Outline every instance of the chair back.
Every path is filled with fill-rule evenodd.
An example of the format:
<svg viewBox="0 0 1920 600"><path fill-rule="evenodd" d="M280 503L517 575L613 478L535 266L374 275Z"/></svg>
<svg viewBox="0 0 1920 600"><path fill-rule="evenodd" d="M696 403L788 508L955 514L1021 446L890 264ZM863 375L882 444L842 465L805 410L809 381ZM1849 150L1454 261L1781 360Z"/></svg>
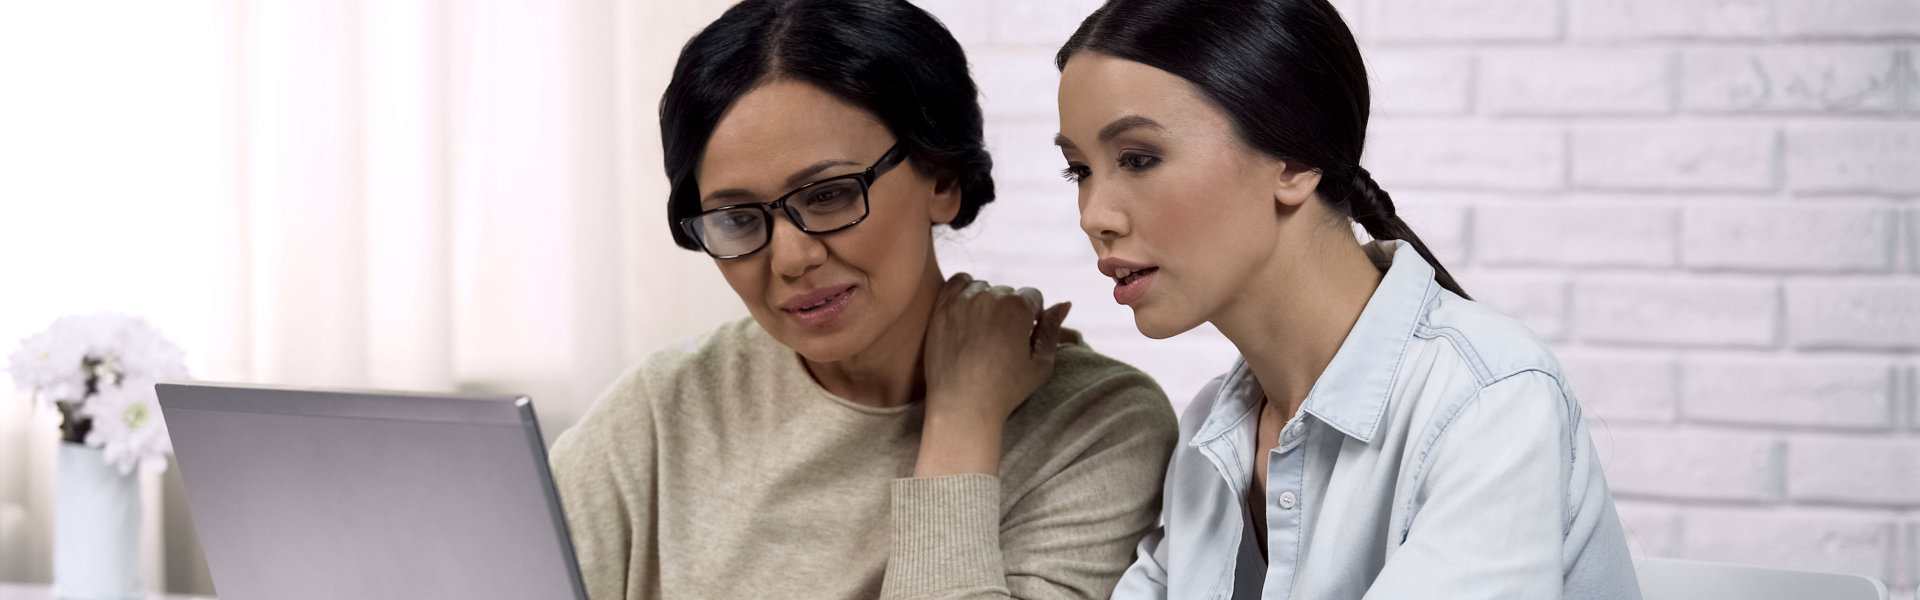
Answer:
<svg viewBox="0 0 1920 600"><path fill-rule="evenodd" d="M1889 592L1883 583L1871 577L1777 569L1733 564L1657 558L1648 558L1639 568L1637 573L1644 600L1886 600Z"/></svg>

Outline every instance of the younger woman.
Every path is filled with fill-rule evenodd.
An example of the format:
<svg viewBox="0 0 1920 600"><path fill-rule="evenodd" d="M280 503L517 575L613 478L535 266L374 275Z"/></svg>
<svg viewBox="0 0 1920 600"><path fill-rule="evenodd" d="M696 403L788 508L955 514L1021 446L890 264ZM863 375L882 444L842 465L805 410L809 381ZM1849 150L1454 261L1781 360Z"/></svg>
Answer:
<svg viewBox="0 0 1920 600"><path fill-rule="evenodd" d="M1082 227L1142 334L1164 339L1210 321L1234 343L1244 358L1200 393L1186 410L1165 485L1164 526L1145 539L1115 598L1356 599L1469 598L1638 598L1637 586L1622 532L1582 414L1554 354L1522 324L1470 298L1400 218L1390 197L1360 165L1370 102L1366 72L1350 31L1326 0L1111 0L1087 19L1060 52L1060 146L1078 191ZM1375 240L1363 245L1354 238L1356 223Z"/></svg>

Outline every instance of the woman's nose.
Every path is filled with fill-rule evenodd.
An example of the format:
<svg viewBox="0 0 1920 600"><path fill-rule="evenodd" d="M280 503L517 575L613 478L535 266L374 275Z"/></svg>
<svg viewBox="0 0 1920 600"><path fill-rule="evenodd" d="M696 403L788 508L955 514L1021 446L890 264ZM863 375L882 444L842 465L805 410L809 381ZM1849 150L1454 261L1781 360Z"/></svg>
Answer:
<svg viewBox="0 0 1920 600"><path fill-rule="evenodd" d="M1094 242L1105 242L1124 237L1130 229L1128 218L1111 196L1097 188L1083 189L1080 205L1080 227Z"/></svg>
<svg viewBox="0 0 1920 600"><path fill-rule="evenodd" d="M824 244L817 238L801 230L789 220L776 215L773 219L773 228L772 237L766 250L770 255L772 268L776 274L789 279L800 277L813 268L823 263L827 255Z"/></svg>

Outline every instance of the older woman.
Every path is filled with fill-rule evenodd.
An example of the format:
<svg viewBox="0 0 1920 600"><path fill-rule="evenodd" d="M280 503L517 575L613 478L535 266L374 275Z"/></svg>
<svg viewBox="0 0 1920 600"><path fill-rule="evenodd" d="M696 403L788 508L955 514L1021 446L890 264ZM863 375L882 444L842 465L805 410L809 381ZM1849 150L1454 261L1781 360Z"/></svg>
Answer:
<svg viewBox="0 0 1920 600"><path fill-rule="evenodd" d="M682 348L659 352L611 386L583 421L554 443L552 462L588 587L593 598L1105 597L1128 564L1135 545L1157 520L1159 484L1178 432L1164 394L1141 372L1096 353L1061 325L1068 306L1044 307L1040 294L942 274L931 241L935 226L964 227L994 198L976 93L958 43L928 14L900 0L745 1L729 10L685 46L660 108L667 172L672 184L667 221L680 245L705 252L751 313Z"/></svg>

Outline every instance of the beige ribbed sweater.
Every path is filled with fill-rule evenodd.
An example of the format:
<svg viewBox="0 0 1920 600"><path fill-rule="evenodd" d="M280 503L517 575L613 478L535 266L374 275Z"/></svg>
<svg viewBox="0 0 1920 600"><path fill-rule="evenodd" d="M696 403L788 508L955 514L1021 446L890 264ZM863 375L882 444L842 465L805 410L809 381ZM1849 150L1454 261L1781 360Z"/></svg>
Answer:
<svg viewBox="0 0 1920 600"><path fill-rule="evenodd" d="M1143 373L1090 350L1069 330L1052 377L1013 414L1006 426L999 476L913 477L923 410L921 404L885 409L856 404L829 394L808 375L796 355L747 318L723 326L686 348L659 352L612 384L579 424L558 437L551 450L552 466L592 600L671 598L1105 598L1132 558L1137 540L1157 522L1162 476L1177 436L1175 418L1162 391Z"/></svg>

